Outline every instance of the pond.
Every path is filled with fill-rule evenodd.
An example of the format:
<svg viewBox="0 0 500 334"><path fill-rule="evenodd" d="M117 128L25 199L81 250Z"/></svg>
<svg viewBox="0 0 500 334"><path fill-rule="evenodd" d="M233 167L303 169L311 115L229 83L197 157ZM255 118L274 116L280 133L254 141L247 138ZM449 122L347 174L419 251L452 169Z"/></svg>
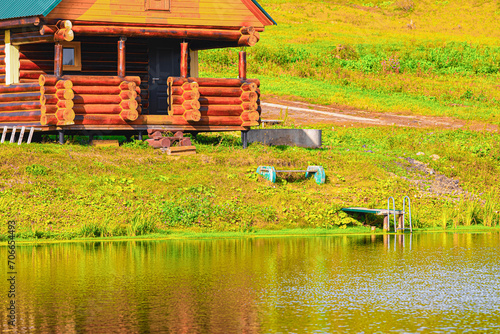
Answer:
<svg viewBox="0 0 500 334"><path fill-rule="evenodd" d="M6 269L1 271L0 332L74 333L78 332L115 333L177 332L188 333L237 333L388 332L407 332L500 331L500 232L482 233L428 233L394 236L386 235L180 240L76 242L34 245L18 244L16 264L16 325L9 327L7 321L9 302L7 296L9 285ZM7 262L7 248L2 246L0 252L1 262Z"/></svg>

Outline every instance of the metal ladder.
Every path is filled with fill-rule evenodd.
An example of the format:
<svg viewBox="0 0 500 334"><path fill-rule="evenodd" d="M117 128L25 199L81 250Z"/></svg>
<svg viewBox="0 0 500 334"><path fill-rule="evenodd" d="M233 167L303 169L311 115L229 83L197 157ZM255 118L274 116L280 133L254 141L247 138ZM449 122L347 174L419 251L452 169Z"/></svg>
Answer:
<svg viewBox="0 0 500 334"><path fill-rule="evenodd" d="M411 234L412 232L412 227L411 206L411 202L409 197L408 196L404 196L403 201L403 208L402 227L400 228L397 227L396 216L395 201L393 197L392 196L388 198L387 202L387 206L388 226L390 226L390 219L391 215L390 204L390 200L392 199L393 208L392 211L394 223L394 230L397 234L398 230L400 230L404 231L409 229ZM405 228L405 216L407 212L406 211L406 203L408 203L409 223L409 228Z"/></svg>

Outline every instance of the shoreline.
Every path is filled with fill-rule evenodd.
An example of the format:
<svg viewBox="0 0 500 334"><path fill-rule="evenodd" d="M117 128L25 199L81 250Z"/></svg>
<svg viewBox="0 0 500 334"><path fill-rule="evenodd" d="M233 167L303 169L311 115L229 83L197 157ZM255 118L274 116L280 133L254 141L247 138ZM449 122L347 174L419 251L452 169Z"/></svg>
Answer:
<svg viewBox="0 0 500 334"><path fill-rule="evenodd" d="M31 244L47 244L62 243L85 242L122 241L157 241L166 240L221 239L281 237L309 237L332 236L345 236L410 235L410 232L401 233L389 232L372 232L367 228L363 228L364 232L361 228L333 229L321 229L306 228L302 229L262 230L251 232L213 232L173 231L167 234L168 230L150 234L134 236L123 236L85 237L81 237L62 239L58 239L59 234L56 234L49 238L42 238L38 239L28 238L15 238L16 244L30 245ZM500 231L500 227L477 226L460 226L456 228L438 229L440 228L422 228L414 229L413 234L434 233L479 233L496 232ZM8 246L7 241L1 241L0 246Z"/></svg>

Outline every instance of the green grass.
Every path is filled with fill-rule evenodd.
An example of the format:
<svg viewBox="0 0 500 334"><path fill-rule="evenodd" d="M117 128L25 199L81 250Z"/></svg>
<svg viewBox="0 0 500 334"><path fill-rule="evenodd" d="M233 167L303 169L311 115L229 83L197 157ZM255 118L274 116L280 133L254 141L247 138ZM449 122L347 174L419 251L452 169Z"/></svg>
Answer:
<svg viewBox="0 0 500 334"><path fill-rule="evenodd" d="M247 48L249 77L261 78L263 97L276 96L293 98L326 105L348 106L372 111L437 116L445 116L498 123L500 96L498 85L500 65L500 34L495 24L500 17L500 9L491 2L463 1L414 1L410 0L390 1L304 1L284 2L280 0L263 0L262 5L278 21L278 26L267 27L256 47ZM205 50L199 54L202 76L233 77L237 74L237 49Z"/></svg>
<svg viewBox="0 0 500 334"><path fill-rule="evenodd" d="M326 125L322 127L324 148L315 150L293 147L269 147L253 143L247 150L242 149L239 133L199 135L194 141L199 154L180 158L171 157L137 144L129 144L119 147L99 148L74 144L59 145L55 144L3 145L0 154L0 221L16 220L18 237L28 239L72 239L79 238L139 236L160 234L169 237L171 233L212 233L225 232L251 234L256 232L292 229L321 229L352 233L366 225L382 226L381 217L356 215L349 216L339 210L343 207L358 206L385 208L388 196L395 196L398 208L404 195L408 195L412 200L413 223L416 228L442 228L443 210L448 210L446 218L447 230L459 226L498 226L500 158L500 135L465 130L419 129L406 129L395 127L332 127ZM297 174L280 175L277 184L271 184L254 173L259 165L272 165L278 168L303 169L310 165L321 165L326 169L327 183L322 186ZM413 169L406 158L417 159L436 172L458 181L465 193L432 192L433 174ZM5 240L7 231L1 231L0 238ZM431 159L433 154L440 155L438 160Z"/></svg>

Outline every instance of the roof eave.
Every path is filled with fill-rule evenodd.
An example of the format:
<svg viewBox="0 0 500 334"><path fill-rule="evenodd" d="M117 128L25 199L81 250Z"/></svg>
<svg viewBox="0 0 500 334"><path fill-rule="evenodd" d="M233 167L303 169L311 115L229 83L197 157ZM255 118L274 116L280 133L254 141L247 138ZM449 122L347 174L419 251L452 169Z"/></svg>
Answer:
<svg viewBox="0 0 500 334"><path fill-rule="evenodd" d="M261 12L272 22L272 25L277 25L276 21L271 17L259 3L255 0L251 0L254 4L254 5L258 7Z"/></svg>
<svg viewBox="0 0 500 334"><path fill-rule="evenodd" d="M32 16L28 17L24 17L12 18L4 19L0 20L0 29L18 28L20 27L29 26L33 25L36 26L40 24L40 17L36 16Z"/></svg>

